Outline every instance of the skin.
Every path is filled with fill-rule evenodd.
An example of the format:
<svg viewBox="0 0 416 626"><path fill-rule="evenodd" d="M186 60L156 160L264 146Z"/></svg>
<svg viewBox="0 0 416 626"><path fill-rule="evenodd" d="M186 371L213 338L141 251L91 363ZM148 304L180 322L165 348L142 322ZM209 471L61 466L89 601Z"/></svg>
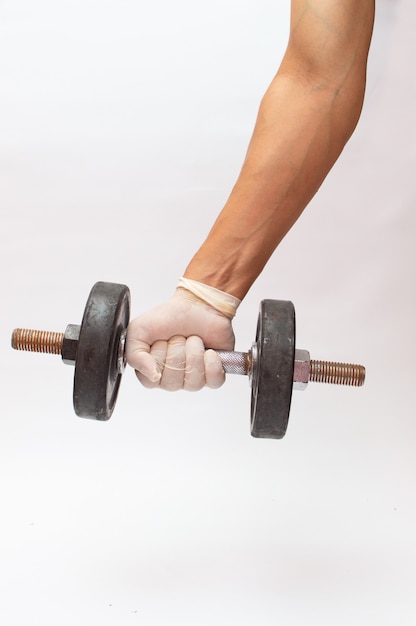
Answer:
<svg viewBox="0 0 416 626"><path fill-rule="evenodd" d="M289 44L280 67L262 101L254 131L240 175L227 202L207 238L187 267L184 276L218 288L242 300L273 252L317 191L341 152L356 126L360 115L364 96L367 59L374 17L374 2L370 0L292 0Z"/></svg>
<svg viewBox="0 0 416 626"><path fill-rule="evenodd" d="M374 0L292 0L289 42L282 62L262 100L253 133L240 174L230 195L207 237L186 268L184 276L221 290L242 300L280 242L294 224L319 188L345 146L359 119L364 98L367 60L374 19ZM127 360L136 370L139 380L147 387L159 387L169 390L181 389L198 390L203 386L218 387L225 381L219 357L209 348L229 350L235 346L231 320L182 289L177 289L174 296L151 311L133 320L129 327L127 341Z"/></svg>

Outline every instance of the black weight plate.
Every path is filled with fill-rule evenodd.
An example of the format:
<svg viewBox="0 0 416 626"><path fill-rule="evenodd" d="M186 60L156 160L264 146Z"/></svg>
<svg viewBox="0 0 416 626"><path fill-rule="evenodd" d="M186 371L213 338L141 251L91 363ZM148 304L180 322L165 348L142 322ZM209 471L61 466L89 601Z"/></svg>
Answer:
<svg viewBox="0 0 416 626"><path fill-rule="evenodd" d="M263 300L260 305L256 337L253 353L253 362L251 408L251 433L253 437L270 438L281 438L285 435L289 419L293 382L295 346L295 311L292 302L275 300Z"/></svg>
<svg viewBox="0 0 416 626"><path fill-rule="evenodd" d="M114 408L121 380L122 374L118 366L120 342L126 331L130 314L130 293L128 287L122 284L99 282L93 286L87 301L80 330L75 367L73 400L75 412L78 416L104 421L110 418Z"/></svg>

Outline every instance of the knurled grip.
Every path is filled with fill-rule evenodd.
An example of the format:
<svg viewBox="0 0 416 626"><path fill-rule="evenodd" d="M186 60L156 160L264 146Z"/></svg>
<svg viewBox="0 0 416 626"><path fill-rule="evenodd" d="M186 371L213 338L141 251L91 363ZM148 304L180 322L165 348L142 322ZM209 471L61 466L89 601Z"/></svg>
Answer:
<svg viewBox="0 0 416 626"><path fill-rule="evenodd" d="M220 357L225 373L230 374L245 375L249 375L251 367L251 358L250 353L246 352L224 351L217 351L217 353Z"/></svg>

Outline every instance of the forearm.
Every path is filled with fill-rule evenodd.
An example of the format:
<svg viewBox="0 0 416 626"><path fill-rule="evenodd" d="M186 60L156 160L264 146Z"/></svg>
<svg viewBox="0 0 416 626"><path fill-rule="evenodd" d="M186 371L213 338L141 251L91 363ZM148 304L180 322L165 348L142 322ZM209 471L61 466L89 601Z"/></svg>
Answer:
<svg viewBox="0 0 416 626"><path fill-rule="evenodd" d="M229 198L207 238L186 269L185 276L213 286L242 299L267 262L276 247L300 215L320 186L341 152L357 123L361 110L365 86L365 67L371 28L369 20L367 37L360 35L361 48L346 50L344 62L337 65L331 57L315 67L310 58L298 53L296 35L289 44L286 55L261 104L258 117L242 170Z"/></svg>
<svg viewBox="0 0 416 626"><path fill-rule="evenodd" d="M276 78L261 107L258 122L239 178L224 208L214 225L208 237L187 268L185 276L211 285L242 299L267 262L276 247L300 215L323 181L345 144L347 137L355 124L357 113L349 110L348 129L342 114L342 109L333 93L321 93L312 86L302 84L298 79L284 76Z"/></svg>

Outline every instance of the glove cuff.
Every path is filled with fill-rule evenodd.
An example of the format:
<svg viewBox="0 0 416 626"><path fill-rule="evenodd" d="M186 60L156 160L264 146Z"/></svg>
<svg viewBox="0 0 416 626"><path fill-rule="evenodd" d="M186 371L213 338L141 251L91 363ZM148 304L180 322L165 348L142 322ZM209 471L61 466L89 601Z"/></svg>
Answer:
<svg viewBox="0 0 416 626"><path fill-rule="evenodd" d="M237 309L241 302L239 299L216 288L204 284L197 281L181 277L179 280L177 287L185 289L230 319L231 319L235 316Z"/></svg>

